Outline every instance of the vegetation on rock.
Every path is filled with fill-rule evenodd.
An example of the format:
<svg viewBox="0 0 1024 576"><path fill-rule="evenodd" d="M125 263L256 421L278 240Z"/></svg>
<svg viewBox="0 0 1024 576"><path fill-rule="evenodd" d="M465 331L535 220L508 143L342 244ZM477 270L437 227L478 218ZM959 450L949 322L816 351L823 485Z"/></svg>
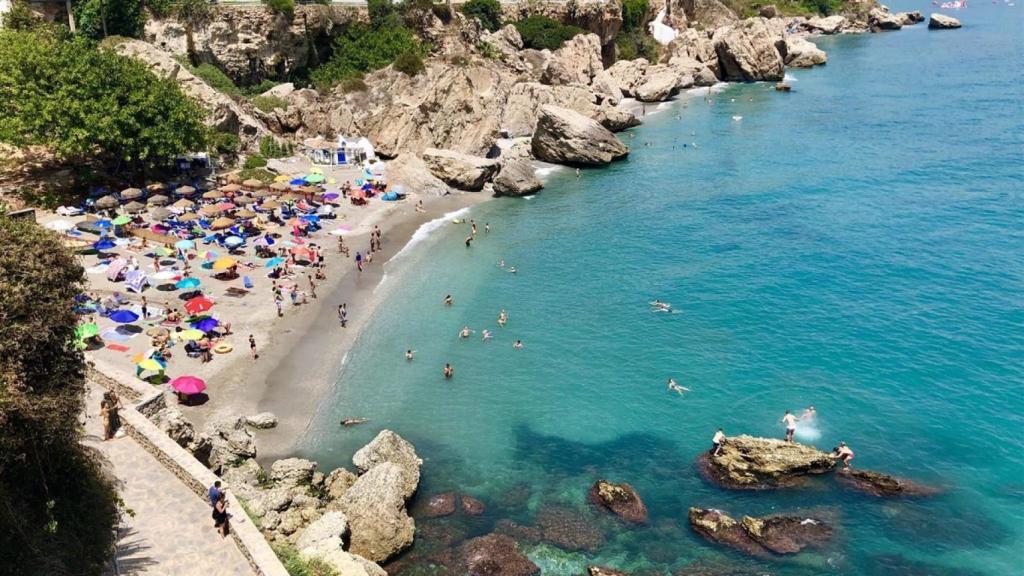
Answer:
<svg viewBox="0 0 1024 576"><path fill-rule="evenodd" d="M266 113L271 113L275 108L288 109L288 102L281 97L269 95L261 95L253 98L252 101L253 105L260 110Z"/></svg>
<svg viewBox="0 0 1024 576"><path fill-rule="evenodd" d="M71 308L74 298L83 288L83 271L74 254L51 233L30 221L0 217L0 313L0 405L0 574L99 574L112 548L119 500L108 478L103 475L95 453L80 444L82 434L79 421L84 399L84 362L75 340L76 317Z"/></svg>
<svg viewBox="0 0 1024 576"><path fill-rule="evenodd" d="M295 5L294 0L262 0L262 3L268 7L271 10L276 13L284 15L290 19L294 16Z"/></svg>
<svg viewBox="0 0 1024 576"><path fill-rule="evenodd" d="M146 17L144 0L80 0L73 5L78 34L97 40L112 36L140 37L143 33Z"/></svg>
<svg viewBox="0 0 1024 576"><path fill-rule="evenodd" d="M461 10L468 18L476 18L488 30L492 32L497 30L501 26L502 12L501 3L497 0L470 0L461 6Z"/></svg>
<svg viewBox="0 0 1024 576"><path fill-rule="evenodd" d="M631 60L642 57L652 62L657 61L658 44L646 31L646 26L650 19L650 9L648 0L623 0L621 9L623 23L619 35L615 38L616 58L622 60Z"/></svg>
<svg viewBox="0 0 1024 576"><path fill-rule="evenodd" d="M513 23L522 38L524 47L540 50L545 49L555 50L562 46L565 42L578 34L585 32L577 26L565 25L549 17L541 15L533 15Z"/></svg>
<svg viewBox="0 0 1024 576"><path fill-rule="evenodd" d="M419 53L413 50L409 50L399 54L394 63L394 68L410 76L414 76L425 70L425 65L422 58Z"/></svg>

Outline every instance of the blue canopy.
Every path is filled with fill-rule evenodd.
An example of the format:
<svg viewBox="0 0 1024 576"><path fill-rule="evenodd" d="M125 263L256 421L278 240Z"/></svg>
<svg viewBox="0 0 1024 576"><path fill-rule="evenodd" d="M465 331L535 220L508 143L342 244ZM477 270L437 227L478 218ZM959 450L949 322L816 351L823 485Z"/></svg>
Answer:
<svg viewBox="0 0 1024 576"><path fill-rule="evenodd" d="M129 323L137 321L140 318L137 314L129 310L119 310L114 312L110 315L110 319L118 323Z"/></svg>
<svg viewBox="0 0 1024 576"><path fill-rule="evenodd" d="M265 263L265 267L269 268L273 268L281 264L286 260L282 257L275 257L270 259Z"/></svg>
<svg viewBox="0 0 1024 576"><path fill-rule="evenodd" d="M202 319L191 323L191 327L199 330L204 332L208 332L212 330L220 324L216 319L207 317L207 318Z"/></svg>
<svg viewBox="0 0 1024 576"><path fill-rule="evenodd" d="M184 278L176 283L175 287L179 289L193 289L198 287L201 283L199 279L195 278Z"/></svg>
<svg viewBox="0 0 1024 576"><path fill-rule="evenodd" d="M99 220L94 222L94 226L100 228L108 228L108 229L112 227L112 222L109 220Z"/></svg>
<svg viewBox="0 0 1024 576"><path fill-rule="evenodd" d="M297 178L290 181L289 184L293 186L298 186L306 184L306 182L304 178Z"/></svg>
<svg viewBox="0 0 1024 576"><path fill-rule="evenodd" d="M113 248L117 245L114 242L108 239L104 238L96 242L92 245L94 249L99 250L108 250Z"/></svg>

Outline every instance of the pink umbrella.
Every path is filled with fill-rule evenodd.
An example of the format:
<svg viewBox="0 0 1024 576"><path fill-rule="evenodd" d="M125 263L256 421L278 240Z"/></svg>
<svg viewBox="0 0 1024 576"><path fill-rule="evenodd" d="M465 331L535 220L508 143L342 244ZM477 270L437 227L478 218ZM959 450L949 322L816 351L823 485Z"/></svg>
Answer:
<svg viewBox="0 0 1024 576"><path fill-rule="evenodd" d="M203 380L193 376L181 376L172 380L170 384L173 390L182 394L191 395L203 392L207 388Z"/></svg>

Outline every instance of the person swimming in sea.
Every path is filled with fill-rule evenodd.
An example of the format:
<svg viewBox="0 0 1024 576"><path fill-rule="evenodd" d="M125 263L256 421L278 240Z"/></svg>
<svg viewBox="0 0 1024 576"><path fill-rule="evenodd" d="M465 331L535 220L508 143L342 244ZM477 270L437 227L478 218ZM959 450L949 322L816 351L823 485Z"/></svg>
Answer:
<svg viewBox="0 0 1024 576"><path fill-rule="evenodd" d="M447 306L452 306L453 304L453 300L452 296L449 294L445 296L444 300L444 304Z"/></svg>
<svg viewBox="0 0 1024 576"><path fill-rule="evenodd" d="M657 299L652 302L648 302L652 308L652 311L665 312L670 312L672 308L670 303L659 301L661 300Z"/></svg>
<svg viewBox="0 0 1024 576"><path fill-rule="evenodd" d="M462 330L460 331L459 336L460 338L465 339L469 337L472 332L468 326L464 326Z"/></svg>
<svg viewBox="0 0 1024 576"><path fill-rule="evenodd" d="M690 392L691 390L678 384L673 378L669 378L667 382L667 389L670 391L674 391L681 395L685 392Z"/></svg>
<svg viewBox="0 0 1024 576"><path fill-rule="evenodd" d="M813 405L811 405L803 412L799 418L800 421L809 423L812 422L816 419L816 411Z"/></svg>
<svg viewBox="0 0 1024 576"><path fill-rule="evenodd" d="M497 321L500 327L504 327L507 321L508 317L506 312L503 308L499 314L498 320Z"/></svg>
<svg viewBox="0 0 1024 576"><path fill-rule="evenodd" d="M523 349L524 345L523 345L522 341L517 339L513 345L513 349L518 350Z"/></svg>
<svg viewBox="0 0 1024 576"><path fill-rule="evenodd" d="M453 376L454 370L450 363L446 363L443 372L445 378L450 380Z"/></svg>
<svg viewBox="0 0 1024 576"><path fill-rule="evenodd" d="M507 270L510 273L515 274L517 271L518 270L514 267L509 266Z"/></svg>
<svg viewBox="0 0 1024 576"><path fill-rule="evenodd" d="M486 330L482 330L482 340L486 342L492 339L493 337L492 331L484 329Z"/></svg>
<svg viewBox="0 0 1024 576"><path fill-rule="evenodd" d="M414 350L410 349L406 349L408 350L405 353L405 357L407 361L412 361L414 356Z"/></svg>

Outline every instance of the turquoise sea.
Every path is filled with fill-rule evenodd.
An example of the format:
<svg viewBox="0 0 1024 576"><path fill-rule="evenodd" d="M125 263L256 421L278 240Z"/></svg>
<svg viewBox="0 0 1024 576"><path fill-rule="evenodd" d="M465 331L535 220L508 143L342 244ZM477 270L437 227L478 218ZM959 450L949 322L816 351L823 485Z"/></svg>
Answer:
<svg viewBox="0 0 1024 576"><path fill-rule="evenodd" d="M575 177L571 170L555 171L544 191L531 199L498 199L471 210L481 232L470 250L462 245L468 228L446 222L389 266L380 313L371 321L300 448L324 468L350 463L352 453L385 427L411 440L425 461L420 497L449 489L475 496L488 506L480 519L418 520L418 541L394 571L403 574L442 573L432 558L448 542L489 532L502 519L530 526L544 510L575 510L595 526L603 541L591 551L567 551L546 544L523 547L548 575L579 575L591 561L642 574L668 574L697 563L733 573L975 575L1024 574L1024 113L1024 8L1000 2L961 10L962 30L928 31L925 23L894 33L818 39L830 56L827 67L792 72L793 93L776 93L770 84L731 85L706 104L702 96L676 101L621 137L634 148L628 160ZM856 451L855 465L943 487L943 495L923 500L881 500L843 491L826 479L791 491L747 493L722 490L703 481L692 466L716 430L780 437L783 410L800 411L811 403L820 415L819 447L827 451L843 439ZM757 562L707 543L690 531L685 516L689 506L718 507L734 515L813 512L831 517L838 530L828 550ZM584 493L598 477L633 483L650 507L651 524L631 529L590 511ZM651 313L647 301L671 301L678 314ZM665 389L669 376L693 391L681 397ZM339 419L369 417L364 426L341 429ZM902 2L891 8L931 10L924 2ZM463 324L477 331L466 341L456 337ZM451 382L441 376L446 361L457 371ZM510 314L506 328L495 323L502 307ZM480 340L483 328L497 333L490 343ZM407 347L417 350L413 363L402 358ZM498 267L501 259L518 270L514 275ZM455 306L441 305L450 292Z"/></svg>

